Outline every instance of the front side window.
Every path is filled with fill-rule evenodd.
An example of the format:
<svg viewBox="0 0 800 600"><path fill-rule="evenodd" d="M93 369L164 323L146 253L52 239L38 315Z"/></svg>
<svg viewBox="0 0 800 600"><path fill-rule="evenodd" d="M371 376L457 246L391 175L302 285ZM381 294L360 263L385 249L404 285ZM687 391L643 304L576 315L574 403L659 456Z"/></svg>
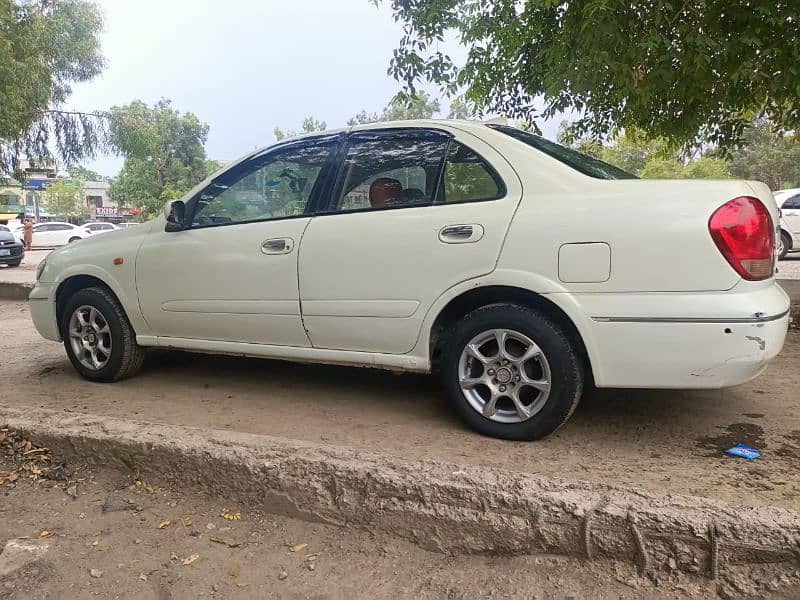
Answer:
<svg viewBox="0 0 800 600"><path fill-rule="evenodd" d="M199 196L191 225L197 227L241 223L299 216L306 214L306 208L314 188L334 146L334 142L330 142L277 149L261 159L254 159L233 174L223 174Z"/></svg>
<svg viewBox="0 0 800 600"><path fill-rule="evenodd" d="M342 171L340 192L334 206L337 211L392 208L431 204L436 194L442 164L448 141L446 136L425 132L405 134L361 135L351 137Z"/></svg>
<svg viewBox="0 0 800 600"><path fill-rule="evenodd" d="M796 195L789 198L782 204L782 209L800 209L800 195Z"/></svg>

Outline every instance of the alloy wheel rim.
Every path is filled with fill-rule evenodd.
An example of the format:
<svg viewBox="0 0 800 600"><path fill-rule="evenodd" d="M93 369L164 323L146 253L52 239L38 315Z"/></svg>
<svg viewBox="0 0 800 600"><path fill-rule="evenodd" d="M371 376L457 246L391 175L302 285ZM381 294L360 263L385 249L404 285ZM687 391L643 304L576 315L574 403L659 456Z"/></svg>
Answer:
<svg viewBox="0 0 800 600"><path fill-rule="evenodd" d="M112 351L112 341L110 327L106 318L96 307L84 305L75 309L70 318L69 325L69 336L70 344L74 354L82 365L88 369L96 371L105 367L110 359Z"/></svg>
<svg viewBox="0 0 800 600"><path fill-rule="evenodd" d="M536 415L546 404L552 385L549 363L542 349L529 337L511 329L493 329L481 333L472 338L462 352L458 367L459 386L465 398L474 410L489 420L507 424L524 422Z"/></svg>

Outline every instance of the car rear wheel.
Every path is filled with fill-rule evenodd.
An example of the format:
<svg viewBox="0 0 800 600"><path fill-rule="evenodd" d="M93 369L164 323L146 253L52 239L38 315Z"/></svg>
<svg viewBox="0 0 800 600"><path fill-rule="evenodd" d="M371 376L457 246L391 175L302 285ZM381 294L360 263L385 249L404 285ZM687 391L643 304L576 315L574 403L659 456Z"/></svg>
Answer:
<svg viewBox="0 0 800 600"><path fill-rule="evenodd" d="M108 382L115 381L134 375L142 366L145 350L136 344L134 332L122 308L116 299L107 289L100 287L94 287L79 290L65 304L61 320L61 332L67 354L75 369L87 380Z"/></svg>
<svg viewBox="0 0 800 600"><path fill-rule="evenodd" d="M69 238L68 243L72 243L81 239L80 237L77 236Z"/></svg>
<svg viewBox="0 0 800 600"><path fill-rule="evenodd" d="M561 328L544 315L527 307L510 304L499 304L480 308L468 314L455 325L444 342L441 354L441 376L443 385L456 412L469 427L488 436L514 440L534 440L547 436L568 420L579 402L584 380L583 364L573 344Z"/></svg>
<svg viewBox="0 0 800 600"><path fill-rule="evenodd" d="M778 243L778 247L777 251L779 260L785 258L792 244L791 239L785 232L781 232L780 237Z"/></svg>

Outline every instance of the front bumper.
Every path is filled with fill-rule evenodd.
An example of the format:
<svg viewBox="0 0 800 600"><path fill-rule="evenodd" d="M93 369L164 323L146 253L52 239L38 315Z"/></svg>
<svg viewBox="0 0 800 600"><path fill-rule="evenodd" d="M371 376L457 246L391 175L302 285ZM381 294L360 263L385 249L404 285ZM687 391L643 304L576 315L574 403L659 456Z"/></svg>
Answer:
<svg viewBox="0 0 800 600"><path fill-rule="evenodd" d="M55 300L56 284L50 283L37 283L29 296L29 307L32 320L36 329L42 337L49 340L56 341L61 341L61 338L56 318L56 304Z"/></svg>

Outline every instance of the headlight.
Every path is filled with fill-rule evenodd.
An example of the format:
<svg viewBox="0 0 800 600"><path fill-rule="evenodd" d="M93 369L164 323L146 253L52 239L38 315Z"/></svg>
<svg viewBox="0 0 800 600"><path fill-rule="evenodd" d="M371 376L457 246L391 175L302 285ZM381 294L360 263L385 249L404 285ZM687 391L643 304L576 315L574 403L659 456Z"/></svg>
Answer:
<svg viewBox="0 0 800 600"><path fill-rule="evenodd" d="M43 259L39 264L37 267L36 274L36 281L38 282L45 268L46 264L46 259Z"/></svg>

